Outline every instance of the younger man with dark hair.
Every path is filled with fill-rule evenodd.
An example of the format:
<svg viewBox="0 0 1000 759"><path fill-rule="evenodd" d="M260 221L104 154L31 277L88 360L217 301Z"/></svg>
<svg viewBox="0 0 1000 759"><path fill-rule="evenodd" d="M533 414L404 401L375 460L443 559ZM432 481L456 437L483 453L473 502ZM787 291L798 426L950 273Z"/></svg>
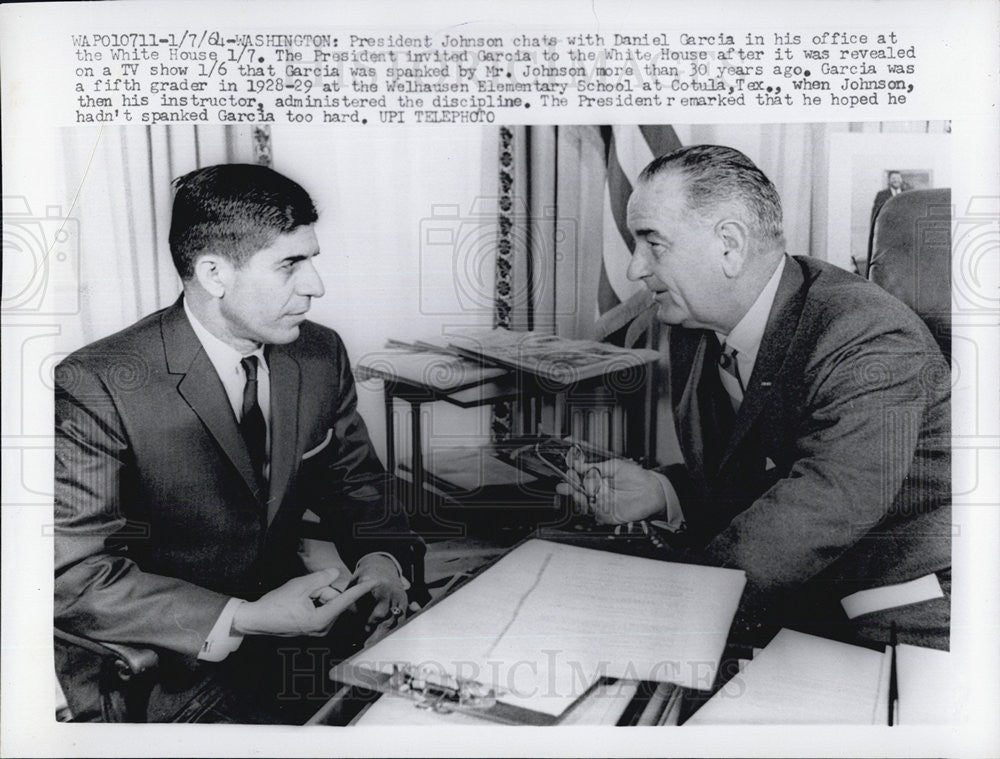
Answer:
<svg viewBox="0 0 1000 759"><path fill-rule="evenodd" d="M335 332L305 320L312 299L325 293L312 259L321 252L313 225L318 215L307 193L295 182L263 166L223 165L197 170L177 180L170 236L171 253L183 282L183 295L173 305L71 355L56 370L55 621L64 630L99 640L155 648L161 652L161 679L150 697L149 720L169 720L209 678L217 681L219 700L209 720L300 722L319 704L304 705L286 690L276 636L323 636L355 601L374 595L371 624L400 617L408 601L399 563L408 561L415 539L390 500L390 482L379 463L357 410L355 385L343 344ZM298 554L298 528L306 508L319 515L348 565L356 567L352 586L342 593L333 587L336 569L306 573ZM76 718L92 715L97 673L79 650L59 648L56 667ZM257 687L253 699L240 690ZM286 655L302 642L285 646Z"/></svg>

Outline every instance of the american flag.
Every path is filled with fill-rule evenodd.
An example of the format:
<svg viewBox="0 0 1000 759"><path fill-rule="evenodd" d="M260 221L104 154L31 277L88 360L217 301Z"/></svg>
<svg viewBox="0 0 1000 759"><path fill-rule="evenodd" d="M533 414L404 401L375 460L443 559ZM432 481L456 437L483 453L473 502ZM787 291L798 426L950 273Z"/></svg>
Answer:
<svg viewBox="0 0 1000 759"><path fill-rule="evenodd" d="M673 128L668 125L623 126L619 125L599 127L604 145L607 171L607 181L605 186L602 258L597 297L598 334L616 343L626 341L624 330L633 319L650 306L649 296L642 283L627 281L626 272L635 243L626 225L627 204L638 175L654 158L680 148L681 144Z"/></svg>

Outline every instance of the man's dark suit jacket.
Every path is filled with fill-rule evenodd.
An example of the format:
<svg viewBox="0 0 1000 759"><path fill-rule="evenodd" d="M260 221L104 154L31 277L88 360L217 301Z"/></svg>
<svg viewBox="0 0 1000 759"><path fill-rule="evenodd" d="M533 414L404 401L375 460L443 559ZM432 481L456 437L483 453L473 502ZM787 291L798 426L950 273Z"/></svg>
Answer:
<svg viewBox="0 0 1000 759"><path fill-rule="evenodd" d="M105 641L154 647L192 662L230 596L253 600L305 571L298 557L299 526L306 508L318 513L348 566L371 551L388 551L404 563L414 539L399 511L387 504L387 480L356 408L356 389L343 344L335 332L306 321L296 342L267 349L271 386L271 440L270 493L262 493L221 382L178 302L67 357L56 370L55 530L55 622L61 629ZM73 691L93 684L79 681L85 668L78 663L59 674L73 706Z"/></svg>
<svg viewBox="0 0 1000 759"><path fill-rule="evenodd" d="M717 340L712 332L672 328L670 344L671 384L676 426L686 465L667 472L679 492L689 530L688 541L710 562L744 569L749 577L744 607L765 618L770 611L779 625L823 612L846 623L838 601L854 591L911 580L950 567L950 374L947 361L921 320L909 308L877 286L837 267L806 257L790 257L786 263L744 399L736 416L717 376Z"/></svg>
<svg viewBox="0 0 1000 759"><path fill-rule="evenodd" d="M870 221L873 224L882 206L893 196L891 189L887 188L880 191L876 195L873 204Z"/></svg>

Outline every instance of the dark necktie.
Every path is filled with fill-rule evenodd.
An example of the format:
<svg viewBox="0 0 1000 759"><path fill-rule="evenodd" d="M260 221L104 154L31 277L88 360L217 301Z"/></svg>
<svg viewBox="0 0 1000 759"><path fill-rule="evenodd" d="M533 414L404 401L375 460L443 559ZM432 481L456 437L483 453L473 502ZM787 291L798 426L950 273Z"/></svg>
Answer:
<svg viewBox="0 0 1000 759"><path fill-rule="evenodd" d="M241 417L239 426L241 434L247 446L253 466L259 482L263 486L267 484L264 474L266 459L266 423L258 401L258 358L252 355L243 358L241 362L246 378L243 396Z"/></svg>

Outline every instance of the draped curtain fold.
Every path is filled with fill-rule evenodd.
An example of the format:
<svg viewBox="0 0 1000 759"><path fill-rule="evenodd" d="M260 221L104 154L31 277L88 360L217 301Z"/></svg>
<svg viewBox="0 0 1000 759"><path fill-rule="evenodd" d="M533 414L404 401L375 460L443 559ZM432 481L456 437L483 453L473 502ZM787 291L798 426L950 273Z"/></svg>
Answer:
<svg viewBox="0 0 1000 759"><path fill-rule="evenodd" d="M566 336L593 336L595 308L599 274L588 263L601 254L602 197L605 174L603 155L598 133L589 126L504 126L499 130L498 222L494 325L516 330L529 330ZM492 425L494 438L502 439L516 430L515 407L509 402L494 405Z"/></svg>
<svg viewBox="0 0 1000 759"><path fill-rule="evenodd" d="M605 173L600 137L593 126L518 126L501 128L499 194L501 199L496 287L498 308L495 323L514 329L527 329L570 336L593 334L593 310L599 278L586 263L601 254L602 196Z"/></svg>
<svg viewBox="0 0 1000 759"><path fill-rule="evenodd" d="M173 266L167 241L172 201L171 180L199 167L224 162L254 162L254 145L249 127L121 127L64 130L65 193L72 206L71 215L80 219L80 318L66 328L78 330L75 334L63 333L63 344L70 350L129 325L141 317L171 303L180 292L180 281Z"/></svg>

